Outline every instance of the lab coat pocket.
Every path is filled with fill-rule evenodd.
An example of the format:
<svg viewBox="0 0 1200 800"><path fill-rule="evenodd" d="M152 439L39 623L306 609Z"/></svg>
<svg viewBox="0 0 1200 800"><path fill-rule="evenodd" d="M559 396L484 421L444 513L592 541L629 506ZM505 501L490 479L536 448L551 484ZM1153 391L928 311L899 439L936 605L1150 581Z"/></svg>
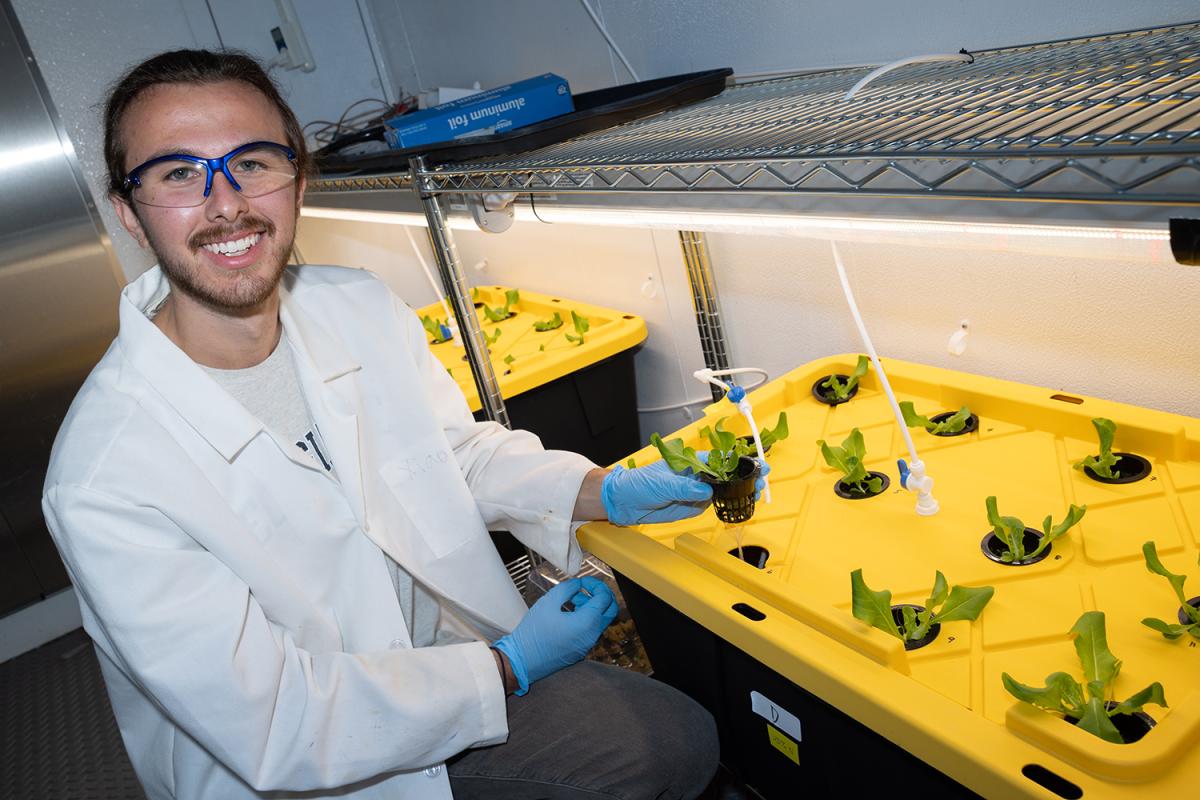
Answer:
<svg viewBox="0 0 1200 800"><path fill-rule="evenodd" d="M456 459L447 443L429 437L406 449L406 455L385 462L380 469L380 475L436 558L441 558L464 546L485 531L485 526Z"/></svg>

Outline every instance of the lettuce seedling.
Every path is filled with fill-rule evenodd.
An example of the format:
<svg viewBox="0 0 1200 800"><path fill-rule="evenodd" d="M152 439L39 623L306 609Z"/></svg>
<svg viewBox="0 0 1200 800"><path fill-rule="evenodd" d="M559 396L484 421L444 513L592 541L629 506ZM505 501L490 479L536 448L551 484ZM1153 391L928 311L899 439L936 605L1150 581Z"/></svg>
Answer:
<svg viewBox="0 0 1200 800"><path fill-rule="evenodd" d="M493 308L485 305L483 309L485 317L490 321L496 323L509 317L511 306L515 305L519 300L519 290L515 289L506 290L504 305Z"/></svg>
<svg viewBox="0 0 1200 800"><path fill-rule="evenodd" d="M505 364L510 366L516 360L514 355L508 353L503 360Z"/></svg>
<svg viewBox="0 0 1200 800"><path fill-rule="evenodd" d="M752 447L739 437L723 428L725 416L718 420L713 429L706 426L700 429L699 436L709 439L710 449L706 465L716 474L722 476L717 480L728 480L735 474L741 457L750 455Z"/></svg>
<svg viewBox="0 0 1200 800"><path fill-rule="evenodd" d="M706 426L699 431L700 436L708 439L710 447L706 461L701 461L693 448L685 446L682 439L662 440L657 433L652 435L651 442L659 451L670 468L676 472L683 472L689 469L696 473L704 473L721 483L735 478L741 457L750 455L751 448L746 442L731 432L724 430L722 417L712 429Z"/></svg>
<svg viewBox="0 0 1200 800"><path fill-rule="evenodd" d="M1063 521L1054 526L1051 514L1047 515L1042 524L1043 535L1036 549L1027 554L1024 547L1024 533L1026 526L1019 518L999 515L996 496L989 496L986 500L988 520L993 527L995 535L1004 542L1006 549L1000 558L1004 563L1021 562L1036 558L1056 539L1065 533L1082 519L1087 509L1086 505L1081 507L1071 504Z"/></svg>
<svg viewBox="0 0 1200 800"><path fill-rule="evenodd" d="M1174 640L1188 632L1192 637L1200 639L1200 610L1190 604L1182 588L1187 576L1170 573L1159 560L1154 541L1144 543L1142 550L1147 568L1150 572L1166 577L1172 587L1190 623L1185 625L1165 622L1155 618L1144 618L1141 623L1161 633L1167 639Z"/></svg>
<svg viewBox="0 0 1200 800"><path fill-rule="evenodd" d="M571 312L573 325L578 335L565 334L567 340L581 346L584 342L584 334L590 329L590 323L588 318L578 315L573 309Z"/></svg>
<svg viewBox="0 0 1200 800"><path fill-rule="evenodd" d="M922 427L932 434L953 434L958 433L964 429L971 414L969 408L965 405L951 416L939 422L932 422L928 417L917 414L912 401L903 401L899 404L905 423L909 427Z"/></svg>
<svg viewBox="0 0 1200 800"><path fill-rule="evenodd" d="M827 465L840 470L843 474L842 481L851 492L876 494L882 489L882 478L870 476L863 462L866 453L863 435L858 428L854 428L843 442L841 447L831 447L823 440L817 441Z"/></svg>
<svg viewBox="0 0 1200 800"><path fill-rule="evenodd" d="M532 324L535 330L541 332L557 329L563 325L563 321L559 312L556 311L551 319L540 321L536 321Z"/></svg>
<svg viewBox="0 0 1200 800"><path fill-rule="evenodd" d="M632 469L636 468L636 463L634 458L630 457L626 464L626 469Z"/></svg>
<svg viewBox="0 0 1200 800"><path fill-rule="evenodd" d="M448 326L443 320L426 315L421 318L422 325L432 338L432 343L435 344L449 340L451 332Z"/></svg>
<svg viewBox="0 0 1200 800"><path fill-rule="evenodd" d="M1120 473L1112 469L1118 462L1120 458L1111 451L1115 435L1116 425L1112 420L1105 418L1093 418L1091 421L1098 434L1100 449L1099 455L1090 455L1073 465L1075 469L1089 468L1097 475L1104 478L1113 479L1120 477Z"/></svg>
<svg viewBox="0 0 1200 800"><path fill-rule="evenodd" d="M503 331L499 328L495 328L491 334L483 334L485 339L489 345L493 345L498 339Z"/></svg>
<svg viewBox="0 0 1200 800"><path fill-rule="evenodd" d="M846 400L862 378L866 375L870 362L867 356L860 355L853 372L844 383L835 375L830 375L825 381L820 384L822 388L826 388L830 390L834 399L841 401Z"/></svg>
<svg viewBox="0 0 1200 800"><path fill-rule="evenodd" d="M1070 632L1074 637L1074 645L1083 666L1086 684L1081 684L1067 673L1055 672L1046 677L1044 687L1037 688L1019 683L1006 672L1002 674L1002 681L1007 691L1020 701L1077 720L1077 726L1109 742L1123 744L1123 739L1110 718L1116 715L1139 713L1145 705L1152 703L1167 708L1161 683L1156 682L1125 700L1108 707L1114 683L1122 664L1109 650L1106 639L1104 612L1088 611L1077 620Z"/></svg>
<svg viewBox="0 0 1200 800"><path fill-rule="evenodd" d="M727 476L719 474L704 461L700 459L693 448L686 446L681 437L664 441L658 433L654 433L650 438L650 443L656 447L671 470L678 473L683 473L690 469L695 474L706 474L718 480L726 480Z"/></svg>
<svg viewBox="0 0 1200 800"><path fill-rule="evenodd" d="M764 450L769 449L774 444L787 438L789 434L786 412L780 412L775 428L760 427L759 432L759 436Z"/></svg>
<svg viewBox="0 0 1200 800"><path fill-rule="evenodd" d="M949 587L943 573L936 571L933 589L920 611L908 606L901 607L903 625L898 627L892 613L891 591L873 591L866 585L860 568L851 572L852 613L858 619L880 629L901 640L919 641L927 636L932 625L961 620L973 620L977 618L994 594L994 588L989 586L975 588L960 586Z"/></svg>

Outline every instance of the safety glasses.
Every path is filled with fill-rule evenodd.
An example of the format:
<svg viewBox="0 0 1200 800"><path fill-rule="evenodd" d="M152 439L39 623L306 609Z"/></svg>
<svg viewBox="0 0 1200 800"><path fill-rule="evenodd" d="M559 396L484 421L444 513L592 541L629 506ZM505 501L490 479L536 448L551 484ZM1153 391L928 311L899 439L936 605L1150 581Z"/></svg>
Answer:
<svg viewBox="0 0 1200 800"><path fill-rule="evenodd" d="M233 188L248 198L258 197L277 191L294 182L298 175L293 148L273 142L255 141L238 147L221 157L209 159L183 154L172 154L152 159L131 170L124 179L123 186L135 201L145 205L163 207L192 207L202 205L210 194L214 176L218 173L223 174Z"/></svg>

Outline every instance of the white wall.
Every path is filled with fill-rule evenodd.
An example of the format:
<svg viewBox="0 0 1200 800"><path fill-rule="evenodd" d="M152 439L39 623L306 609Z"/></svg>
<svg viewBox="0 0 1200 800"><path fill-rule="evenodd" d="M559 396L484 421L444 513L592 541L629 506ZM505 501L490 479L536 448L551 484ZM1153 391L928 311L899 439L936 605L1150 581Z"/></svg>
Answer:
<svg viewBox="0 0 1200 800"><path fill-rule="evenodd" d="M103 153L103 104L108 88L130 67L153 54L171 49L232 47L244 50L266 62L277 55L269 30L280 23L273 3L260 0L140 0L13 0L14 9L80 162L126 277L132 279L154 263L153 255L143 250L125 233L108 204ZM381 96L381 80L363 21L354 2L325 3L320 0L293 0L318 67L311 73L276 70L272 73L303 124L315 119L337 120L349 104L357 99Z"/></svg>
<svg viewBox="0 0 1200 800"><path fill-rule="evenodd" d="M1200 372L1187 364L1200 349L1200 329L1193 316L1200 303L1200 270L1174 264L1161 244L1091 245L1052 236L1028 242L975 241L948 235L925 235L913 241L842 243L841 249L857 301L882 355L1195 416L1200 415ZM703 364L678 238L670 231L519 222L502 235L460 230L453 231L468 278L473 284L502 284L584 300L645 316L650 336L636 358L639 407L648 408L707 398L707 391L689 375ZM835 273L828 242L814 239L711 233L708 241L734 365L763 367L773 376L825 355L863 350ZM308 262L347 264L376 270L414 307L435 300L400 226L304 219L297 242ZM691 417L684 409L641 415L643 437L683 426ZM960 358L949 355L945 343L964 317L970 321L968 348ZM412 228L416 240L434 268L423 228ZM649 279L655 291L642 293Z"/></svg>
<svg viewBox="0 0 1200 800"><path fill-rule="evenodd" d="M861 0L854 2L783 0L589 0L641 79L728 66L740 73L884 62L909 55L1004 46L1200 19L1197 0L1004 0ZM476 81L486 88L552 70L568 79L575 93L631 81L628 73L613 58L579 0L522 0L500 3L489 0L365 0L384 39L382 50L395 80L406 87L467 86Z"/></svg>

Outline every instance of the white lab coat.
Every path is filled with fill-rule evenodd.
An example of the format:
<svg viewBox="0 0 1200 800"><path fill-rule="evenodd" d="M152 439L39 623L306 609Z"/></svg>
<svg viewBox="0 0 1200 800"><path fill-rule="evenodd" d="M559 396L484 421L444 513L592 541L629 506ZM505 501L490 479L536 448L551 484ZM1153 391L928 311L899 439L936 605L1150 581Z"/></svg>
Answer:
<svg viewBox="0 0 1200 800"><path fill-rule="evenodd" d="M278 440L159 331L145 315L169 290L158 267L126 287L120 303L120 333L73 403L54 446L43 503L48 524L79 595L85 628L93 638L125 745L149 796L230 800L306 790L317 796L434 800L451 796L443 761L466 748L503 742L507 735L504 691L485 642L413 649L381 551L389 555L438 596L450 626L490 639L514 627L526 609L486 531L505 529L570 573L581 559L570 518L583 477L595 465L576 454L544 451L534 435L474 421L459 389L430 353L420 321L370 272L329 267L289 267L282 286L281 320L295 354L304 395L336 470L337 482L289 442Z"/></svg>

